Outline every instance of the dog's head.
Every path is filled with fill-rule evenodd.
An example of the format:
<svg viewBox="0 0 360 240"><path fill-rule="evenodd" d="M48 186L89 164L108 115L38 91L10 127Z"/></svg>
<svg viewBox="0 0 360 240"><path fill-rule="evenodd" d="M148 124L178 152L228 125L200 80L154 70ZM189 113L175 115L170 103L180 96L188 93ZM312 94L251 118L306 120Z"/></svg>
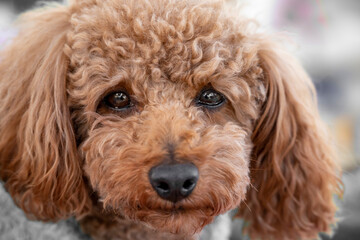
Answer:
<svg viewBox="0 0 360 240"><path fill-rule="evenodd" d="M31 216L44 220L54 220L74 215L80 217L92 209L90 195L93 190L105 209L127 218L143 222L156 229L178 233L194 234L198 232L216 216L238 207L238 215L249 221L248 229L251 236L283 238L309 238L329 229L334 220L335 207L331 195L340 189L333 158L317 112L313 85L299 64L265 35L249 30L250 22L236 18L227 12L223 3L208 1L137 1L113 0L101 1L79 0L67 7L61 6L31 12L24 15L19 35L5 51L0 62L0 174L16 203Z"/></svg>

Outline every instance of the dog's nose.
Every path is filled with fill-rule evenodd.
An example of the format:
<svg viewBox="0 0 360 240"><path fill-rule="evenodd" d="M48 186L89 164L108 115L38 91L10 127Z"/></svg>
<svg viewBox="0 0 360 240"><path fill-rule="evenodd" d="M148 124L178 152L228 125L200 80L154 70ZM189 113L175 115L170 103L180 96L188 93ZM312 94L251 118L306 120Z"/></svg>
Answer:
<svg viewBox="0 0 360 240"><path fill-rule="evenodd" d="M195 187L197 183L199 177L199 173L197 167L190 163L185 163L181 164L162 164L154 167L150 170L149 175L150 182L152 186L160 197L164 199L169 201L176 202L181 200L187 197L191 194Z"/></svg>

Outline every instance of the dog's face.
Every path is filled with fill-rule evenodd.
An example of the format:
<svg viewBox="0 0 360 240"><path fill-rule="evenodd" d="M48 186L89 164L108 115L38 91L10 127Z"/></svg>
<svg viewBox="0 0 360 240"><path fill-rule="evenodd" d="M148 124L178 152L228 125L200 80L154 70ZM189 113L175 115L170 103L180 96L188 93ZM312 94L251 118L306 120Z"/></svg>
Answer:
<svg viewBox="0 0 360 240"><path fill-rule="evenodd" d="M141 80L123 79L129 83L124 86L120 82L110 78L109 83L88 92L90 98L96 99L98 114L91 119L84 142L79 146L85 159L84 170L89 178L92 186L98 193L105 207L133 219L144 221L155 228L175 232L195 233L216 216L238 206L244 198L249 179L249 157L251 146L249 127L238 122L231 102L226 97L227 92L219 92L209 85L196 87L185 83L173 82L164 77L154 80L144 74L140 74ZM178 164L182 165L179 170L170 167L154 173L156 167L166 166L174 166ZM87 112L80 111L76 117L85 117ZM96 112L95 107L88 112ZM185 193L181 193L181 188L185 188ZM209 103L216 105L209 108ZM185 168L190 163L193 167ZM216 79L221 82L226 79Z"/></svg>
<svg viewBox="0 0 360 240"><path fill-rule="evenodd" d="M107 1L77 0L70 6L29 14L24 22L25 27L6 52L0 66L3 78L0 88L1 105L0 138L0 175L14 199L29 215L40 219L53 220L74 215L80 217L92 211L91 192L95 194L105 211L123 217L142 222L158 230L191 235L198 232L216 216L238 207L240 216L250 221L249 232L251 236L281 239L308 238L315 237L321 231L328 231L334 219L335 207L332 200L332 193L338 191L339 184L332 155L314 104L311 82L297 62L266 37L249 29L250 22L235 18L222 3L194 1Z"/></svg>
<svg viewBox="0 0 360 240"><path fill-rule="evenodd" d="M240 36L232 22L226 22L223 16L208 16L209 6L191 8L182 3L177 7L171 2L162 7L164 13L141 6L129 6L119 1L112 5L104 3L87 10L73 20L78 28L72 35L68 53L73 71L68 77L68 87L70 107L75 124L78 128L79 148L84 159L84 172L106 208L133 219L143 221L155 228L173 232L196 233L216 216L237 207L244 198L249 182L249 164L252 145L251 138L253 124L258 115L259 103L265 96L262 72L255 59L248 59L247 55L252 54L243 45L251 45ZM109 13L106 9L117 16L106 22ZM186 27L180 20L189 17ZM135 19L125 15L126 8L130 13ZM96 16L90 21L86 21L89 15ZM204 20L195 16L207 16Z"/></svg>

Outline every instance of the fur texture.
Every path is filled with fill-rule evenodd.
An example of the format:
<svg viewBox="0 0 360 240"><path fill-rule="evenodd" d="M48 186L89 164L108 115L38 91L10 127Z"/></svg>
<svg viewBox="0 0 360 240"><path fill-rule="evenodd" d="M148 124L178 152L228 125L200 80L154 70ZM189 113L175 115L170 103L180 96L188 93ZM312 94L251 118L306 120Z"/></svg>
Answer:
<svg viewBox="0 0 360 240"><path fill-rule="evenodd" d="M332 151L317 111L314 87L301 66L268 36L253 30L251 21L237 17L220 1L142 0L75 0L68 6L49 7L24 14L19 22L19 34L1 55L0 70L0 176L16 204L23 209L29 218L54 221L74 216L81 221L84 230L98 239L121 235L115 226L127 224L145 232L149 236L169 238L192 238L219 215L238 207L238 216L249 222L246 231L251 237L267 239L315 239L319 232L329 232L334 221L333 193L342 193ZM191 162L199 169L200 177L194 192L187 198L174 204L159 198L149 182L148 171L170 155L180 162ZM211 110L195 105L194 100L204 88L212 88L224 95L227 101L221 108ZM112 91L128 91L134 106L126 111L114 111L103 105L103 98Z"/></svg>

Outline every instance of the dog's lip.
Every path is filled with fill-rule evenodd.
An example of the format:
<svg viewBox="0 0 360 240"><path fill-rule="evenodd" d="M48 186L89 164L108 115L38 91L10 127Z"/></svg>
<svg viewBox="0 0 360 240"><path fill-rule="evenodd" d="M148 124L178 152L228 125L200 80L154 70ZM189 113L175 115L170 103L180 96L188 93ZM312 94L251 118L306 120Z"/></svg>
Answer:
<svg viewBox="0 0 360 240"><path fill-rule="evenodd" d="M182 208L173 208L171 209L151 209L149 210L154 211L161 214L168 215L178 215L185 214L189 212L190 212L190 210L186 210Z"/></svg>
<svg viewBox="0 0 360 240"><path fill-rule="evenodd" d="M186 209L182 206L174 206L171 208L160 208L150 209L152 210L168 213L175 213L173 214L185 213L187 211L191 211L191 209Z"/></svg>
<svg viewBox="0 0 360 240"><path fill-rule="evenodd" d="M167 206L169 207L149 207L145 206L143 207L139 205L138 205L136 210L146 210L162 212L183 212L187 210L196 209L194 208L187 208L185 209L182 205L178 205L174 204L170 206L172 207Z"/></svg>
<svg viewBox="0 0 360 240"><path fill-rule="evenodd" d="M217 212L214 208L209 206L207 207L202 206L202 207L197 206L189 207L184 207L183 205L175 206L174 205L171 207L166 207L168 208L163 207L151 208L140 208L136 209L139 211L143 211L141 210L148 211L146 210L152 211L166 215L172 215L187 214L191 214L191 212L199 212L197 211L208 212L210 216L211 215L216 215L216 211Z"/></svg>

